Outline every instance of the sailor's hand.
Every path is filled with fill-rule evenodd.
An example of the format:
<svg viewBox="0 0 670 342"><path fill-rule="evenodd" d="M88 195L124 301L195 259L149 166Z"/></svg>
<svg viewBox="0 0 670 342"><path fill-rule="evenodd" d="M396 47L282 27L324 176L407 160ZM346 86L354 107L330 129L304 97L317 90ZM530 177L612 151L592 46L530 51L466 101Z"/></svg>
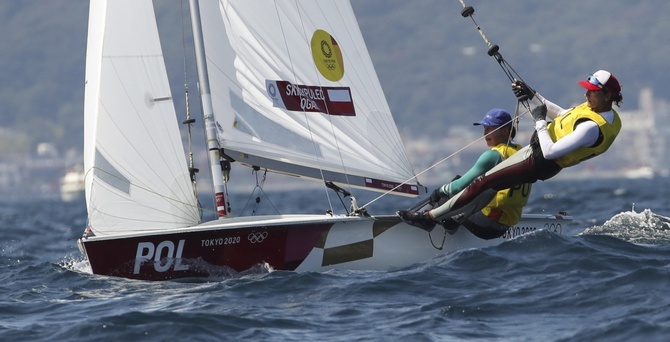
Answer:
<svg viewBox="0 0 670 342"><path fill-rule="evenodd" d="M535 121L546 120L547 111L547 107L544 103L541 105L536 107L531 110L531 115L534 119Z"/></svg>
<svg viewBox="0 0 670 342"><path fill-rule="evenodd" d="M443 195L439 187L432 192L429 199L429 203L432 205L439 203L439 202Z"/></svg>
<svg viewBox="0 0 670 342"><path fill-rule="evenodd" d="M513 83L512 84L512 89L514 93L518 100L519 101L531 100L534 96L535 95L535 91L526 84L525 82L521 81L515 79Z"/></svg>

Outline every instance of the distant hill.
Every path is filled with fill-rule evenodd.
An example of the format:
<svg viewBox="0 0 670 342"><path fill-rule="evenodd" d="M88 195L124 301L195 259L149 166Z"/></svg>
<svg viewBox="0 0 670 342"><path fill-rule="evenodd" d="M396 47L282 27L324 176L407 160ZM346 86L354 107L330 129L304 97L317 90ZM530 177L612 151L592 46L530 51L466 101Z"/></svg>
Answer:
<svg viewBox="0 0 670 342"><path fill-rule="evenodd" d="M0 93L0 126L16 133L22 133L29 137L29 144L18 145L12 140L0 139L0 153L10 151L32 151L40 141L54 141L62 148L81 145L83 140L83 86L88 3L83 1L71 0L55 0L53 1L0 1L0 31L2 35L0 47L0 57L2 68L0 72L0 83L2 87Z"/></svg>
<svg viewBox="0 0 670 342"><path fill-rule="evenodd" d="M624 107L636 108L639 90L645 86L653 88L658 96L668 96L666 89L670 73L667 58L670 48L667 37L670 32L670 2L610 0L582 1L466 1L475 8L474 18L491 42L498 45L503 56L530 85L553 101L566 107L583 99L583 89L576 85L577 81L602 68L611 70L623 84ZM449 125L471 122L493 107L513 109L515 102L509 87L509 82L494 59L486 54L487 47L472 21L461 16L462 6L458 0L440 1L364 0L353 3L391 106L400 125L410 127L412 135L441 135Z"/></svg>
<svg viewBox="0 0 670 342"><path fill-rule="evenodd" d="M597 69L605 68L614 72L623 84L624 107L635 108L638 91L645 86L653 88L657 96L664 97L669 76L667 59L670 54L667 36L670 32L670 2L658 1L592 0L541 1L518 0L512 1L465 2L475 7L475 19L492 43L499 45L503 56L531 86L555 102L567 106L583 99L583 91L574 83ZM509 82L493 58L486 54L487 48L471 20L461 17L461 3L455 0L353 0L352 2L390 104L402 133L408 137L429 136L441 138L449 127L471 123L492 107L514 108L515 101L509 89ZM1 62L0 153L33 151L38 142L53 141L60 149L81 148L83 139L83 89L88 3L81 0L52 0L48 1L0 1ZM182 51L179 6L167 7L173 3L157 1L158 12L170 19L160 19L161 27L179 38L176 44L164 47L169 51ZM172 80L176 99L183 88L183 79ZM168 61L168 67L183 70L183 61L177 59Z"/></svg>

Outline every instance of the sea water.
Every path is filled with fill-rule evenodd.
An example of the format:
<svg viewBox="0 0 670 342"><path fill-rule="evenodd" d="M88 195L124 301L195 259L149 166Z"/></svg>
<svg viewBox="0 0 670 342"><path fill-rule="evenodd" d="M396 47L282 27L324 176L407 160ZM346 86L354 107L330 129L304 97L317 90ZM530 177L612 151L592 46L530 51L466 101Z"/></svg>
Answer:
<svg viewBox="0 0 670 342"><path fill-rule="evenodd" d="M75 243L86 225L85 202L62 203L57 201L2 203L0 209L1 250L0 255L0 341L134 341L141 340L244 341L663 341L670 340L670 179L664 178L637 180L553 180L537 183L526 212L539 213L566 211L575 218L571 228L559 235L542 230L489 248L464 250L393 271L332 271L320 273L299 273L268 270L262 267L228 277L157 282L141 281L93 275ZM255 211L264 206L283 213L304 209L326 211L310 199L315 191L294 191L283 194L263 194L249 205L242 203L237 210ZM407 200L387 201L373 213L390 213L407 206Z"/></svg>

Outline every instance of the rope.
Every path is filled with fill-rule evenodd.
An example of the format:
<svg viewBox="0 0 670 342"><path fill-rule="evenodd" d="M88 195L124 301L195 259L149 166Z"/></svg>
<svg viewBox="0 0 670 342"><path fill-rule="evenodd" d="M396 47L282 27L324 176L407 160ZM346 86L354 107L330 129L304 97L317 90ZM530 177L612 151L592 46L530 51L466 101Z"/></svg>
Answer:
<svg viewBox="0 0 670 342"><path fill-rule="evenodd" d="M475 25L477 30L482 38L489 48L488 55L494 57L510 82L517 80L525 83L522 77L516 71L503 57L499 50L499 46L491 43L475 20L473 15L475 11L472 6L467 6L464 0L459 0L464 9L460 14L465 18L469 17ZM529 100L525 100L523 101L519 101L529 112L530 108Z"/></svg>
<svg viewBox="0 0 670 342"><path fill-rule="evenodd" d="M516 71L503 57L499 50L499 46L491 43L483 31L480 25L478 25L473 16L474 12L474 8L466 5L465 0L459 0L464 9L460 14L464 17L469 17L473 22L480 35L488 47L488 55L494 57L501 68L511 83L517 80L525 83L521 77ZM403 185L416 178L456 155L480 140L486 138L487 134L475 140L448 156L435 163L419 173L393 188L383 193L366 204L360 207L362 209L382 198ZM529 100L517 101L513 122L514 120L518 129L519 118L523 115L530 112L530 105ZM523 114L519 114L519 105L523 106L526 110ZM491 134L503 126L500 126L488 134Z"/></svg>
<svg viewBox="0 0 670 342"><path fill-rule="evenodd" d="M434 242L432 238L432 236L430 232L428 234L431 244L435 249L439 250L443 250L444 245L446 240L447 234L447 230L446 228L442 228L444 229L444 234L442 238L442 241L440 246L437 246Z"/></svg>
<svg viewBox="0 0 670 342"><path fill-rule="evenodd" d="M444 158L438 161L414 176L404 181L404 182L389 190L388 190L360 207L362 209L363 209L397 189L398 188L416 178L427 172L437 166L447 161L447 160L460 153L474 144L485 138L489 135L504 127L505 126L500 126L488 133L478 138L456 151ZM518 126L518 118L530 112L528 111L521 114L518 114L519 111L518 104L513 121L517 121L516 122Z"/></svg>
<svg viewBox="0 0 670 342"><path fill-rule="evenodd" d="M256 184L249 197L246 203L241 212L244 213L249 205L253 200L253 207L251 210L251 216L256 215L257 210L261 201L261 194L267 200L274 211L278 214L280 213L267 195L263 189L264 184L267 179L267 170L266 168L263 174L262 179L259 183L259 170L255 169L252 169L252 173L256 176ZM258 191L258 195L254 198L253 195Z"/></svg>

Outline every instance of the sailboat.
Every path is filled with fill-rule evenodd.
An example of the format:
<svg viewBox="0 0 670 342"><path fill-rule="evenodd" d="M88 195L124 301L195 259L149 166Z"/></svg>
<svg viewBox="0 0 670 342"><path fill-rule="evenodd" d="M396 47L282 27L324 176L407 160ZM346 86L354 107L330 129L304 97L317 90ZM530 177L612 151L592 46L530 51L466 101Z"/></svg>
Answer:
<svg viewBox="0 0 670 342"><path fill-rule="evenodd" d="M198 84L216 218L203 223L196 190L196 170L185 153L151 0L90 0L85 83L85 144L84 149L85 187L88 224L78 243L94 274L149 280L213 276L257 268L302 272L334 269L387 270L400 268L456 250L494 245L527 232L545 228L560 233L571 219L567 215L527 215L501 239L481 240L463 228L450 235L439 227L430 232L406 224L394 215L376 215L359 206L350 191L375 191L385 195L421 196L427 189L417 182L349 1L338 0L298 0L292 1L248 0L191 0L189 4L198 76ZM316 179L350 200L351 210L341 216L325 210L323 214L279 214L235 217L226 209L230 163L305 179ZM190 126L192 118L182 122Z"/></svg>
<svg viewBox="0 0 670 342"><path fill-rule="evenodd" d="M60 197L63 202L70 202L77 201L83 199L84 195L84 175L83 170L81 166L77 166L69 170L60 178L59 183L59 189Z"/></svg>

